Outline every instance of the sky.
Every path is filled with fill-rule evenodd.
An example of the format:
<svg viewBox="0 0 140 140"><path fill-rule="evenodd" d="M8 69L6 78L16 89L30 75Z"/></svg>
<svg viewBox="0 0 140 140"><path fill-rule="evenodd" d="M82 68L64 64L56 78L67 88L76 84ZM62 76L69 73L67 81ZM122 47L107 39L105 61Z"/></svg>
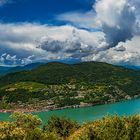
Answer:
<svg viewBox="0 0 140 140"><path fill-rule="evenodd" d="M37 62L55 61L59 61L66 60L75 62L80 61L95 61L111 63L111 64L124 65L140 66L140 0L71 0L0 0L0 65L5 66L11 66L24 65Z"/></svg>

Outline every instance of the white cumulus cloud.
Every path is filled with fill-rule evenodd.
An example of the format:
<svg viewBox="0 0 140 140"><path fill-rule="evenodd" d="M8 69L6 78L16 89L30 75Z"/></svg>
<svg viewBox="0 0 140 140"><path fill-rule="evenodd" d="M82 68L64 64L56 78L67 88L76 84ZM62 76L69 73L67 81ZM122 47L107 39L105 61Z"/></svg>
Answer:
<svg viewBox="0 0 140 140"><path fill-rule="evenodd" d="M57 19L62 20L69 21L74 23L78 23L78 26L81 27L88 26L86 27L100 29L105 35L105 37L106 41L103 41L104 47L100 48L98 44L97 47L98 49L87 56L83 57L82 58L83 61L99 61L106 62L114 64L125 64L136 65L140 65L140 48L139 44L140 40L140 7L139 9L140 4L139 0L96 0L92 7L94 8L90 10L91 11L85 13L81 12L65 13L58 15ZM85 22L86 20L87 18L87 22ZM83 18L83 23L82 21Z"/></svg>
<svg viewBox="0 0 140 140"><path fill-rule="evenodd" d="M36 24L26 23L18 24L0 24L0 33L4 34L0 37L0 49L1 63L14 64L22 65L25 64L32 62L44 60L54 60L58 59L75 58L81 59L83 57L87 56L92 53L96 53L100 49L104 49L107 45L104 37L104 33L100 32L91 32L66 25L67 26L52 26ZM33 56L35 57L30 57Z"/></svg>

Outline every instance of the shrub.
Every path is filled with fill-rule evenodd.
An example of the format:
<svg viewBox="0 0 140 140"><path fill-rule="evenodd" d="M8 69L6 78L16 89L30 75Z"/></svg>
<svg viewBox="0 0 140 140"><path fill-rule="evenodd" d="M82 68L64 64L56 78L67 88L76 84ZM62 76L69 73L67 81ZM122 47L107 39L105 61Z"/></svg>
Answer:
<svg viewBox="0 0 140 140"><path fill-rule="evenodd" d="M60 117L52 116L48 121L48 123L45 127L44 125L44 130L47 131L51 132L55 132L61 136L62 137L67 137L73 132L81 126L76 122L69 119L63 118L65 117Z"/></svg>

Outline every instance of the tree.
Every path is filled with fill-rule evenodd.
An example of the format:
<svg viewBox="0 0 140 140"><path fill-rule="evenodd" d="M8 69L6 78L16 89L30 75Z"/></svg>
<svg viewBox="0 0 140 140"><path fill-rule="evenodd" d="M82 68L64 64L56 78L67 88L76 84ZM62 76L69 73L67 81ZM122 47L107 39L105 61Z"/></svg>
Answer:
<svg viewBox="0 0 140 140"><path fill-rule="evenodd" d="M75 132L73 131L77 129L81 126L75 121L73 121L69 119L63 118L65 117L60 117L52 116L48 121L48 123L45 127L44 125L44 130L47 131L51 132L55 132L61 136L63 137L67 137L73 132Z"/></svg>
<svg viewBox="0 0 140 140"><path fill-rule="evenodd" d="M26 129L34 129L40 125L42 124L41 118L40 120L37 116L30 114L16 113L15 113L11 115L12 120L13 119L15 124L19 127Z"/></svg>

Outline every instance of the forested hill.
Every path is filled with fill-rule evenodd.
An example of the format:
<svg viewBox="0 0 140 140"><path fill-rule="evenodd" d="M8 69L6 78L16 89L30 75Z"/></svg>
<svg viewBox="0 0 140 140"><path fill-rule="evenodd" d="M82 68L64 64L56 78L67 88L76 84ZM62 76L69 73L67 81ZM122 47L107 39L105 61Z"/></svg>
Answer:
<svg viewBox="0 0 140 140"><path fill-rule="evenodd" d="M55 84L55 85L71 83L73 84L80 83L84 83L88 85L98 85L115 86L127 93L127 94L132 95L140 94L140 72L138 71L132 70L125 68L105 63L95 62L87 62L76 64L67 64L55 62L54 62L43 65L42 65L35 69L29 71L25 71L9 74L5 76L0 78L0 85L1 87L6 85L15 83L20 82L27 82L27 81L40 83L45 84Z"/></svg>
<svg viewBox="0 0 140 140"><path fill-rule="evenodd" d="M122 67L114 66L109 64L96 62L88 62L76 64L66 64L55 62L42 65L35 69L31 70L12 73L0 78L0 109L14 109L12 110L20 109L23 111L25 108L32 111L36 111L54 109L63 107L82 106L102 104L106 103L110 103L123 100L124 99L129 99L140 96L140 72L138 71L127 69Z"/></svg>

